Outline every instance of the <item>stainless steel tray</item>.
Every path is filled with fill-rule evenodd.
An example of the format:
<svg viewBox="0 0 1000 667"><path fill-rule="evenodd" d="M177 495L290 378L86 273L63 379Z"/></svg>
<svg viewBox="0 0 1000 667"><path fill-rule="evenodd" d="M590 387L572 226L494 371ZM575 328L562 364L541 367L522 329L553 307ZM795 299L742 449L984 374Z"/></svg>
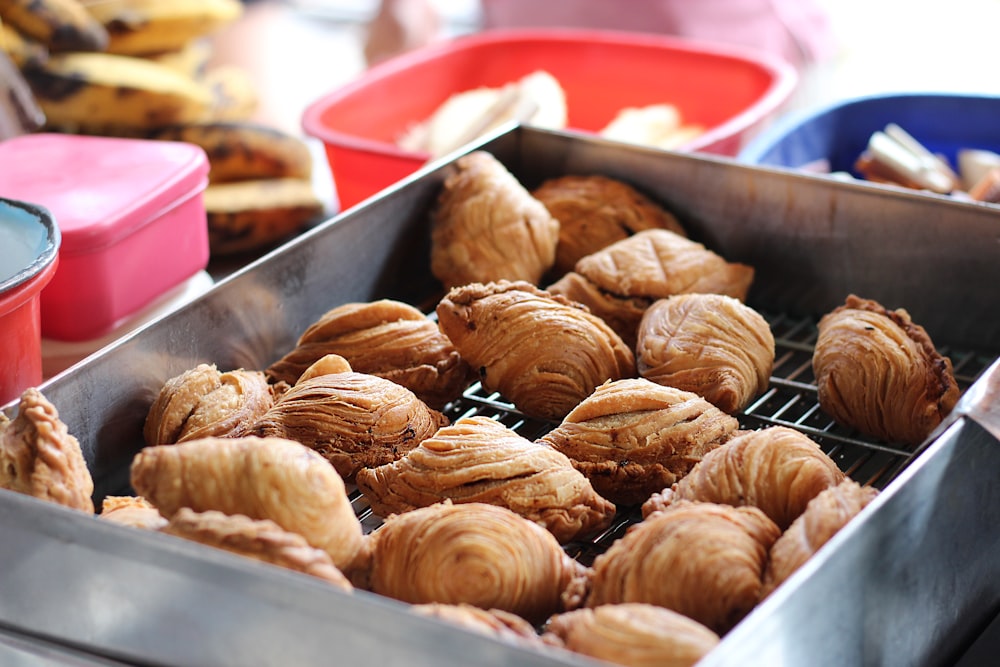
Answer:
<svg viewBox="0 0 1000 667"><path fill-rule="evenodd" d="M790 583L752 613L706 660L711 664L895 664L930 664L963 648L1000 607L998 547L998 428L988 424L999 370L989 365L1000 351L999 209L926 195L737 164L731 160L641 149L560 133L513 127L482 142L530 188L548 177L571 173L600 173L631 182L678 213L692 235L727 258L753 264L758 272L749 302L768 315L779 339L780 360L771 389L743 418L747 424L786 423L810 433L853 477L885 488L880 498ZM129 662L156 664L327 664L331 656L357 665L460 665L472 654L480 665L587 664L579 656L539 655L409 614L402 604L360 591L348 596L298 575L160 535L130 530L15 494L0 491L0 626ZM204 295L46 383L42 388L81 443L95 479L96 497L128 491L128 465L141 444L141 426L149 405L165 379L206 360L225 368L262 368L291 348L303 329L335 304L389 297L431 308L441 294L428 269L429 247L426 213L440 189L449 160L444 159L239 271ZM975 383L952 418L921 455L872 443L834 425L817 410L808 363L816 318L854 293L906 308L955 362L964 386ZM543 429L474 385L453 409L491 414L520 430ZM593 544L575 545L580 559L590 558L623 529L620 524ZM354 507L370 528L377 524L359 498Z"/></svg>

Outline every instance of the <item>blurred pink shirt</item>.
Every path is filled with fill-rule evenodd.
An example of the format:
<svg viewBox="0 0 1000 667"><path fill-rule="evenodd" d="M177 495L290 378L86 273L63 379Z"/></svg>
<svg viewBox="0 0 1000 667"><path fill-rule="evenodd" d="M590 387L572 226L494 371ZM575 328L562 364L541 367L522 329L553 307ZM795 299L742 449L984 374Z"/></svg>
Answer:
<svg viewBox="0 0 1000 667"><path fill-rule="evenodd" d="M827 16L821 8L808 0L482 0L484 28L515 27L578 27L668 34L695 40L740 45L776 54L799 68L827 59L832 55L834 44Z"/></svg>

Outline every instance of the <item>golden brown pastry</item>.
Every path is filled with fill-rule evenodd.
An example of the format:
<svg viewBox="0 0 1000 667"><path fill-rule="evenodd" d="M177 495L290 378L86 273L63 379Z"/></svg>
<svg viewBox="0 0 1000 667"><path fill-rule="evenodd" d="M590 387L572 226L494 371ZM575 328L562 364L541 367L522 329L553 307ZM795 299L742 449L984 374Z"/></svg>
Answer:
<svg viewBox="0 0 1000 667"><path fill-rule="evenodd" d="M559 224L542 203L535 199L495 157L485 151L477 151L461 157L454 164L454 170L446 180L432 215L431 244L431 272L448 288L475 282L487 282L499 280L523 280L537 285L545 273L553 265L559 234Z"/></svg>
<svg viewBox="0 0 1000 667"><path fill-rule="evenodd" d="M700 244L666 229L651 229L639 232L579 260L573 270L547 288L551 292L583 304L609 324L629 346L634 347L639 323L646 309L656 300L683 293L718 293L744 300L754 276L753 268L743 264L729 262Z"/></svg>
<svg viewBox="0 0 1000 667"><path fill-rule="evenodd" d="M158 530L168 523L167 519L161 515L157 508L142 497L130 496L106 496L102 503L102 509L99 517L120 524L148 530Z"/></svg>
<svg viewBox="0 0 1000 667"><path fill-rule="evenodd" d="M339 355L333 354L326 354L308 366L305 370L299 377L296 383L301 382L323 375L351 372L353 370L348 361ZM276 385L281 385L285 387L278 396L282 395L291 385L280 380Z"/></svg>
<svg viewBox="0 0 1000 667"><path fill-rule="evenodd" d="M440 326L469 364L478 369L482 385L489 390L499 392L526 415L559 421L602 382L635 376L634 353L606 324L582 307L523 282L501 281L487 284L472 284L452 289L436 307Z"/></svg>
<svg viewBox="0 0 1000 667"><path fill-rule="evenodd" d="M432 408L441 409L450 401L458 397L471 380L471 371L451 342L440 330L436 324L415 307L392 299L366 303L349 303L330 310L303 333L294 349L266 370L272 380L295 384L308 366L327 354L336 354L344 357L354 371L379 376L408 388Z"/></svg>
<svg viewBox="0 0 1000 667"><path fill-rule="evenodd" d="M300 535L285 530L271 520L254 520L242 515L229 515L213 510L197 512L182 506L160 532L197 542L322 579L345 591L353 589L346 577L334 564L328 553L312 546Z"/></svg>
<svg viewBox="0 0 1000 667"><path fill-rule="evenodd" d="M628 667L691 667L712 650L721 640L715 632L694 620L664 607L643 603L621 603L571 611L551 617L545 625L545 632L559 638L567 650Z"/></svg>
<svg viewBox="0 0 1000 667"><path fill-rule="evenodd" d="M239 437L247 434L249 429L273 404L273 397L263 372L242 370L220 373L215 365L199 364L198 366L168 380L163 386L148 412L143 433L147 445L171 444L206 437Z"/></svg>
<svg viewBox="0 0 1000 667"><path fill-rule="evenodd" d="M851 479L846 479L839 484L823 491L810 501L805 510L771 547L769 562L765 572L763 597L769 594L790 576L877 496L878 492L874 487L860 485Z"/></svg>
<svg viewBox="0 0 1000 667"><path fill-rule="evenodd" d="M437 619L510 643L537 648L548 646L536 632L533 626L521 617L500 609L483 609L467 604L424 603L411 606L411 610L417 614Z"/></svg>
<svg viewBox="0 0 1000 667"><path fill-rule="evenodd" d="M758 507L784 531L805 509L809 502L822 491L843 481L844 475L833 460L812 440L796 430L781 426L772 426L761 430L742 433L705 455L686 476L664 491L651 497L642 507L644 517L663 509L675 502L685 500Z"/></svg>
<svg viewBox="0 0 1000 667"><path fill-rule="evenodd" d="M371 537L370 591L414 604L435 602L453 604L467 603L484 609L495 608L510 612L536 623L561 610L578 606L588 573L586 568L569 557L551 534L543 528L505 508L480 503L452 504L448 501L390 517Z"/></svg>
<svg viewBox="0 0 1000 667"><path fill-rule="evenodd" d="M20 396L17 415L12 421L0 413L0 487L75 509L93 513L93 481L77 439L69 433L66 425L61 421L54 405L36 388L28 388Z"/></svg>
<svg viewBox="0 0 1000 667"><path fill-rule="evenodd" d="M297 384L282 395L258 421L252 431L256 436L288 438L314 449L330 462L344 479L351 479L360 468L377 466L396 460L447 423L447 417L431 409L406 388L386 379L364 373L348 372L318 376Z"/></svg>
<svg viewBox="0 0 1000 667"><path fill-rule="evenodd" d="M695 394L659 385L644 379L625 379L603 384L568 414L559 426L540 439L570 458L574 466L586 476L600 495L620 505L632 505L642 502L655 492L669 486L682 477L708 452L728 440L739 428L738 421Z"/></svg>
<svg viewBox="0 0 1000 667"><path fill-rule="evenodd" d="M562 543L584 538L608 527L615 514L615 506L595 492L589 481L576 469L565 455L543 444L532 443L496 420L479 416L460 419L450 426L444 427L396 462L357 472L356 483L377 515L384 517L450 499L454 503L486 503L505 507L546 528Z"/></svg>
<svg viewBox="0 0 1000 667"><path fill-rule="evenodd" d="M533 196L543 203L560 225L554 272L560 276L573 269L578 260L642 230L661 228L686 236L685 231L675 216L623 181L599 175L569 175L548 180L532 192Z"/></svg>
<svg viewBox="0 0 1000 667"><path fill-rule="evenodd" d="M638 328L636 355L638 369L641 376L659 384L679 388L702 396L725 412L732 414L744 409L767 388L775 359L775 342L768 322L756 311L735 298L717 294L683 294L654 302L645 313Z"/></svg>
<svg viewBox="0 0 1000 667"><path fill-rule="evenodd" d="M362 529L348 499L342 479L324 459L311 449L294 441L249 436L235 439L208 438L167 446L146 447L136 455L131 466L131 482L134 489L154 505L169 520L184 506L198 512L215 510L228 514L241 514L253 519L269 519L287 531L300 534L313 546L326 551L340 570L348 569L363 547Z"/></svg>
<svg viewBox="0 0 1000 667"><path fill-rule="evenodd" d="M950 359L939 354L924 328L912 322L908 313L904 309L889 310L875 301L850 295L844 304L821 318L813 358L813 367L821 408L838 422L885 441L914 445L921 443L951 411L957 402L960 392L954 377Z"/></svg>
<svg viewBox="0 0 1000 667"><path fill-rule="evenodd" d="M633 527L604 553L595 559L591 592L586 605L593 608L606 604L641 602L662 606L687 616L721 634L729 630L753 608L760 598L762 579L769 549L781 533L779 528L758 508L685 502L653 515Z"/></svg>

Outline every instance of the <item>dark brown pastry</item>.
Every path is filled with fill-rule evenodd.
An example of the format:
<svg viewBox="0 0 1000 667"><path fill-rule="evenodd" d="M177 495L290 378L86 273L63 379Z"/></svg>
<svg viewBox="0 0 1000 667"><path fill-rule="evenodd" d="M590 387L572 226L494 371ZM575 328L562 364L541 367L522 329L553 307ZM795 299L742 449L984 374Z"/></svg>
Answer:
<svg viewBox="0 0 1000 667"><path fill-rule="evenodd" d="M483 609L467 604L424 603L411 606L411 610L415 613L460 626L468 630L488 635L505 642L536 648L549 646L536 632L533 626L521 617L500 609Z"/></svg>
<svg viewBox="0 0 1000 667"><path fill-rule="evenodd" d="M760 598L763 574L769 550L780 534L779 528L758 508L686 502L650 516L632 528L595 560L591 594L587 599L587 607L595 608L605 604L640 602L659 605L682 614L721 634L729 630L753 608Z"/></svg>
<svg viewBox="0 0 1000 667"><path fill-rule="evenodd" d="M496 420L481 416L464 418L444 427L396 462L357 472L356 483L377 515L384 517L450 499L454 503L486 503L505 507L546 528L562 543L589 536L608 527L615 514L615 506L597 494L587 479L576 469L565 455L543 444L532 443Z"/></svg>
<svg viewBox="0 0 1000 667"><path fill-rule="evenodd" d="M601 660L629 667L691 667L718 645L720 638L716 633L700 623L665 607L643 603L604 604L593 609L586 608L563 613L550 618L545 625L546 636L553 635L559 638L566 649Z"/></svg>
<svg viewBox="0 0 1000 667"><path fill-rule="evenodd" d="M336 354L345 358L354 371L383 377L409 389L432 408L441 409L450 401L458 397L471 380L471 371L451 342L440 330L436 324L415 307L394 300L381 300L368 303L349 303L330 310L306 330L299 339L296 348L268 368L267 375L272 380L295 384L308 366L327 354Z"/></svg>
<svg viewBox="0 0 1000 667"><path fill-rule="evenodd" d="M0 412L0 487L93 514L93 481L77 439L69 433L66 425L61 421L54 405L36 388L28 388L21 394L16 417L12 421Z"/></svg>
<svg viewBox="0 0 1000 667"><path fill-rule="evenodd" d="M372 592L415 604L435 602L451 604L469 604L485 609L496 608L516 614L536 624L554 613L578 606L588 571L564 552L552 534L543 528L505 508L479 503L455 504L446 502L389 517L380 529L371 534L371 560L369 587Z"/></svg>
<svg viewBox="0 0 1000 667"><path fill-rule="evenodd" d="M585 305L596 315L605 320L630 346L634 346L640 321L647 308L656 300L679 294L692 293L718 293L745 300L754 275L753 267L728 261L701 245L666 229L649 229L617 242L579 260L573 271L548 287L549 291Z"/></svg>
<svg viewBox="0 0 1000 667"><path fill-rule="evenodd" d="M543 203L560 225L554 272L559 276L573 270L578 260L605 247L646 229L666 229L682 235L687 235L676 217L625 182L600 175L569 175L548 180L532 192L533 196Z"/></svg>
<svg viewBox="0 0 1000 667"><path fill-rule="evenodd" d="M742 433L705 455L689 474L661 493L651 497L642 507L644 517L669 507L672 503L685 500L758 507L784 531L805 509L809 502L822 491L843 481L845 475L814 441L796 430L781 426L774 426L755 431Z"/></svg>
<svg viewBox="0 0 1000 667"><path fill-rule="evenodd" d="M475 282L487 282L499 280L523 280L537 285L545 273L553 265L559 234L559 224L542 203L535 199L495 157L485 151L477 151L461 157L453 164L454 170L446 180L432 215L431 244L431 272L448 288Z"/></svg>
<svg viewBox="0 0 1000 667"><path fill-rule="evenodd" d="M345 576L334 564L328 553L312 546L300 535L285 530L271 520L254 520L242 515L229 515L213 510L199 512L183 507L176 512L161 532L207 545L322 579L345 591L349 591L353 588Z"/></svg>
<svg viewBox="0 0 1000 667"><path fill-rule="evenodd" d="M275 438L249 437L231 439L209 438L166 446L146 447L136 455L131 466L132 487L170 520L184 506L198 512L216 510L230 515L241 514L253 519L269 519L287 531L301 535L312 546L326 551L340 570L351 567L363 548L362 529L348 499L343 481L326 460L301 443Z"/></svg>
<svg viewBox="0 0 1000 667"><path fill-rule="evenodd" d="M207 437L239 437L247 434L250 428L273 404L273 396L264 374L257 371L238 370L220 374L215 365L200 364L194 368L168 380L161 389L147 415L143 433L147 445L169 444Z"/></svg>
<svg viewBox="0 0 1000 667"><path fill-rule="evenodd" d="M602 382L635 376L634 353L611 328L580 305L552 295L525 282L500 281L483 285L478 283L452 289L436 308L440 326L469 364L478 370L484 388L499 392L526 415L559 421Z"/></svg>
<svg viewBox="0 0 1000 667"><path fill-rule="evenodd" d="M683 477L709 451L727 441L739 428L738 421L695 394L659 385L644 379L624 379L603 384L568 414L560 425L543 436L541 440L569 457L601 496L621 505L637 504Z"/></svg>
<svg viewBox="0 0 1000 667"><path fill-rule="evenodd" d="M914 445L922 443L951 411L957 402L960 392L954 377L950 359L939 354L924 328L914 323L905 309L888 310L875 301L850 295L844 305L821 318L813 358L813 367L821 408L838 422L866 434L886 441Z"/></svg>
<svg viewBox="0 0 1000 667"><path fill-rule="evenodd" d="M102 509L99 517L103 519L124 525L150 530L158 530L168 523L167 519L161 515L157 508L144 498L133 496L106 496L102 503Z"/></svg>
<svg viewBox="0 0 1000 667"><path fill-rule="evenodd" d="M447 423L447 418L422 402L410 390L389 380L365 373L348 372L322 375L300 382L283 394L258 421L252 431L254 435L290 439L314 449L330 462L344 479L351 479L360 468L378 466L396 460Z"/></svg>
<svg viewBox="0 0 1000 667"><path fill-rule="evenodd" d="M769 594L790 576L877 496L878 492L874 487L860 485L849 478L837 485L827 488L810 501L805 510L772 546L767 568L765 572L763 597Z"/></svg>
<svg viewBox="0 0 1000 667"><path fill-rule="evenodd" d="M683 294L654 302L646 312L639 324L636 351L637 366L641 376L659 384L678 388L698 394L727 413L733 414L744 409L767 388L775 359L775 342L768 322L756 311L735 298L717 294Z"/></svg>

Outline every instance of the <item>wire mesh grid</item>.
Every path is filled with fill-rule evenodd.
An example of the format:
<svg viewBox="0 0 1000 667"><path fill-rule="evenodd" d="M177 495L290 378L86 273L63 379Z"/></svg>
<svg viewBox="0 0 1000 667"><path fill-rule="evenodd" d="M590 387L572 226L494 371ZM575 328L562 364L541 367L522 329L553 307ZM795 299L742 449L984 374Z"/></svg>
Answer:
<svg viewBox="0 0 1000 667"><path fill-rule="evenodd" d="M796 429L812 439L855 481L882 489L901 471L914 456L914 451L878 441L835 422L820 409L812 368L812 356L818 332L816 319L763 312L775 339L776 357L768 389L737 416L741 428L750 430L779 425ZM556 427L557 423L525 416L498 393L487 391L478 381L466 388L461 398L446 406L444 412L451 422L464 417L483 416L497 420L532 442ZM609 529L587 541L565 545L568 554L588 566L633 524L642 519L639 507L621 508ZM996 359L991 355L939 347L939 352L952 360L955 378L963 393ZM353 507L367 533L382 525L382 518L372 513L365 498L352 484L348 488Z"/></svg>

